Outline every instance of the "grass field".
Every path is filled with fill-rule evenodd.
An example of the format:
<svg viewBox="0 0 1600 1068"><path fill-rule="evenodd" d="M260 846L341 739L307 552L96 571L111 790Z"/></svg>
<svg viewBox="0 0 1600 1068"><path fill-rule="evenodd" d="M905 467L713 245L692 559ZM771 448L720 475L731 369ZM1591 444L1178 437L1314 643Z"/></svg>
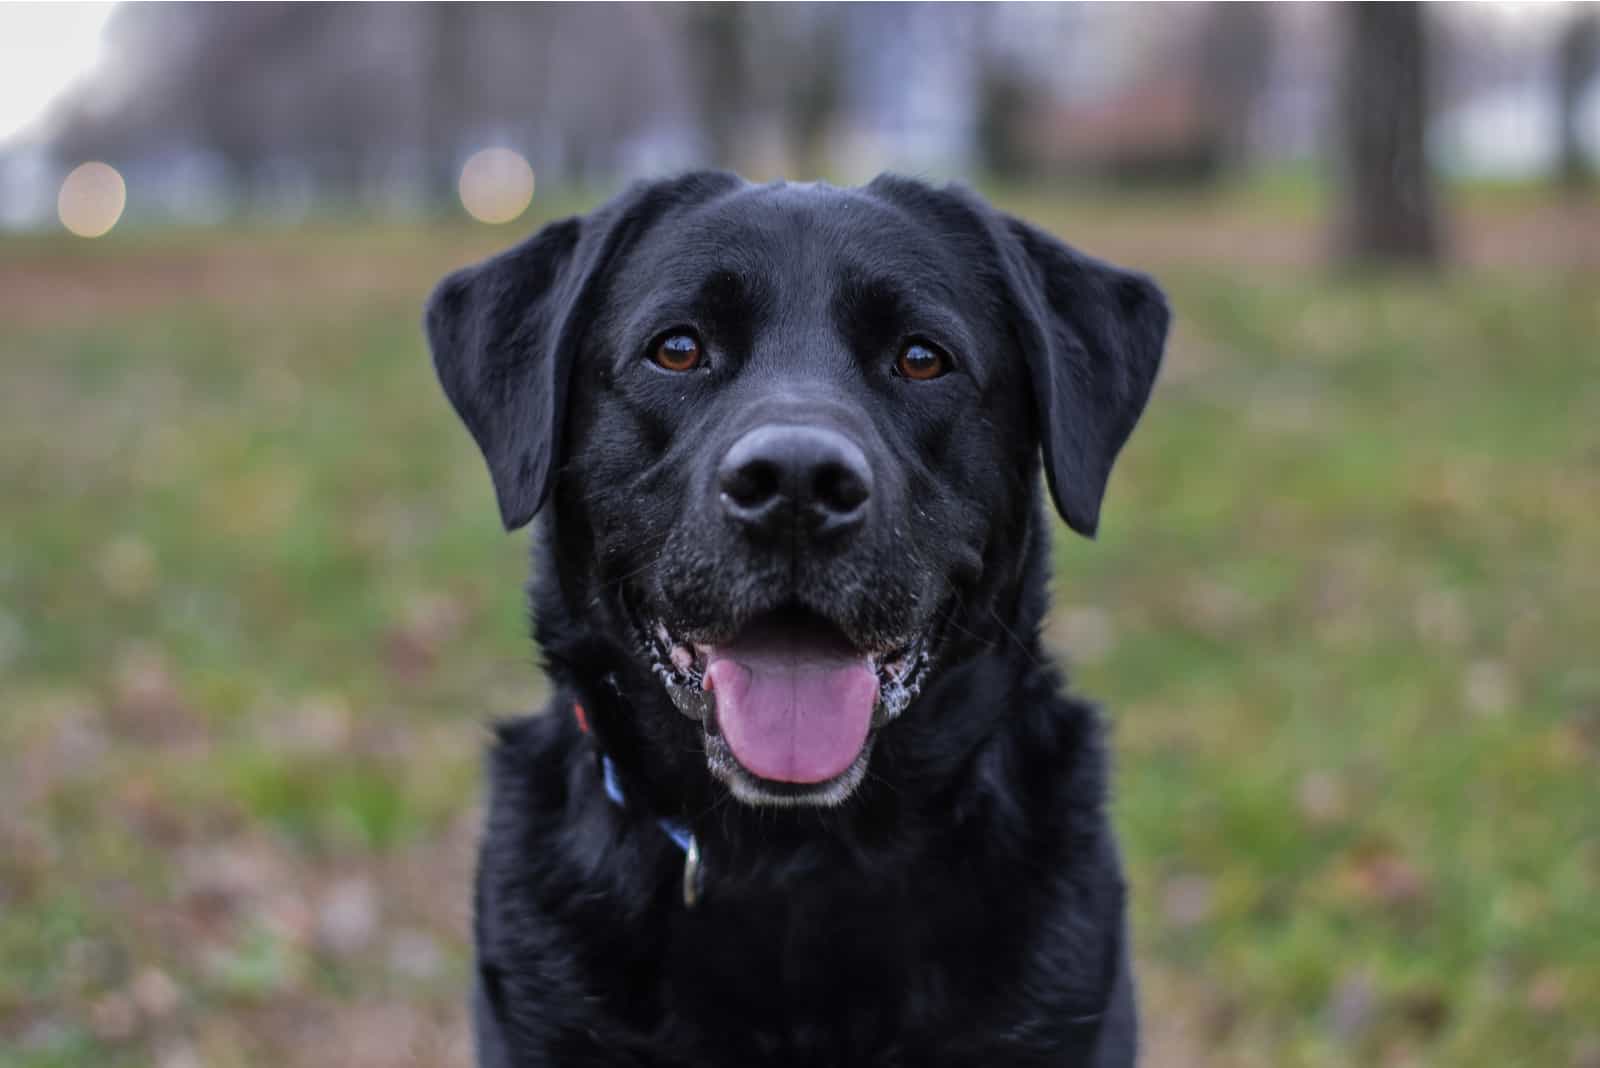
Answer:
<svg viewBox="0 0 1600 1068"><path fill-rule="evenodd" d="M1508 196L1468 205L1457 240L1472 265L1439 279L1341 280L1319 273L1307 207L1233 200L1082 202L1031 197L1017 202L1085 247L1156 271L1171 290L1180 323L1153 405L1117 471L1098 542L1060 537L1051 639L1114 720L1119 771L1116 811L1131 865L1151 1065L1600 1065L1600 245L1596 210ZM523 541L501 534L479 459L436 390L417 328L421 296L442 271L510 240L508 230L325 225L284 232L119 232L98 243L6 237L0 247L0 1066L465 1065L468 896L485 723L539 699L520 595Z"/></svg>

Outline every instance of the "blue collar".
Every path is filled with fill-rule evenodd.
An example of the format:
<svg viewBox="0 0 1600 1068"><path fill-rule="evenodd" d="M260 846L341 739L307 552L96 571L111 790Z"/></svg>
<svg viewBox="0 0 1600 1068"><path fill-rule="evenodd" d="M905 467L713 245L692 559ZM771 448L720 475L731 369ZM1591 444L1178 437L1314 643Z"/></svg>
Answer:
<svg viewBox="0 0 1600 1068"><path fill-rule="evenodd" d="M683 899L686 907L692 908L700 898L703 876L699 846L693 834L684 823L659 817L656 825L685 855L682 885ZM604 790L609 800L619 808L626 809L627 805L615 764L610 757L597 747L601 767ZM581 702L573 701L572 709L578 728L584 734L590 734L590 728L586 712Z"/></svg>
<svg viewBox="0 0 1600 1068"><path fill-rule="evenodd" d="M685 859L682 880L682 891L685 908L694 908L702 893L703 876L699 846L692 832L683 823L659 817L656 822L661 831L684 853ZM600 756L604 788L609 800L621 809L627 806L615 765L611 758L602 752Z"/></svg>
<svg viewBox="0 0 1600 1068"><path fill-rule="evenodd" d="M695 850L695 841L692 832L681 822L659 817L657 823L661 830L687 855ZM609 756L601 753L604 787L608 798L620 808L626 808L627 805L614 762Z"/></svg>

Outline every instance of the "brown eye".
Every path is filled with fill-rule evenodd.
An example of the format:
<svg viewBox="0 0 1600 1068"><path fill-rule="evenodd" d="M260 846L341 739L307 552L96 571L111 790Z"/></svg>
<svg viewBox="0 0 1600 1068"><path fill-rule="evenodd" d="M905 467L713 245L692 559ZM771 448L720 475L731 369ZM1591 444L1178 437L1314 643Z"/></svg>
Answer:
<svg viewBox="0 0 1600 1068"><path fill-rule="evenodd" d="M700 343L691 334L671 334L659 342L650 359L658 366L671 372L686 372L692 370L700 364L702 355Z"/></svg>
<svg viewBox="0 0 1600 1068"><path fill-rule="evenodd" d="M926 381L940 377L948 372L948 358L940 351L931 346L918 342L910 342L904 347L896 361L895 370L902 377L916 381Z"/></svg>

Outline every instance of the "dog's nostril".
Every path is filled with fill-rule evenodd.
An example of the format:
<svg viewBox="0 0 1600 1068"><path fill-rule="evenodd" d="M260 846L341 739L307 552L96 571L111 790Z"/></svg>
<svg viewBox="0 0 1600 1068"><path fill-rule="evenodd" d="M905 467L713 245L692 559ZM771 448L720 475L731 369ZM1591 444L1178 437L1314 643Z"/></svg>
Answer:
<svg viewBox="0 0 1600 1068"><path fill-rule="evenodd" d="M777 464L763 458L754 458L723 471L720 478L720 489L733 503L743 508L756 508L779 496L781 489L781 472Z"/></svg>
<svg viewBox="0 0 1600 1068"><path fill-rule="evenodd" d="M827 463L818 468L813 485L814 502L826 511L842 515L852 512L861 506L869 497L869 489L862 475L845 463Z"/></svg>

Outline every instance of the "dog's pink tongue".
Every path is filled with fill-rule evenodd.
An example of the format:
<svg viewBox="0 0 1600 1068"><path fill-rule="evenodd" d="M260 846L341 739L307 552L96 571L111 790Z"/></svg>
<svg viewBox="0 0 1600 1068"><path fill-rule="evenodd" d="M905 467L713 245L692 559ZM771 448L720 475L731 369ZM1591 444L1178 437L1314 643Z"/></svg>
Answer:
<svg viewBox="0 0 1600 1068"><path fill-rule="evenodd" d="M718 724L739 763L751 773L770 780L795 783L817 783L844 773L860 752L867 738L878 689L877 677L867 660L846 651L770 640L738 642L709 649L704 687L713 693Z"/></svg>

